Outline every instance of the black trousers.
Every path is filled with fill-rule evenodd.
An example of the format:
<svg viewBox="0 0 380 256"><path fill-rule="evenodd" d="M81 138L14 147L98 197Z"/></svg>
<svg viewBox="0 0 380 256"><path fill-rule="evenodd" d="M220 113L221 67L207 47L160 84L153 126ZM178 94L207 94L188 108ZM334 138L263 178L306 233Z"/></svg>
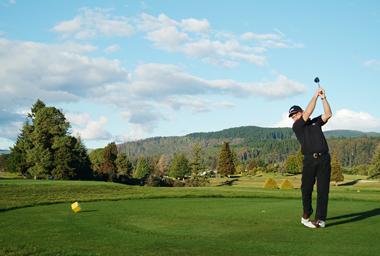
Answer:
<svg viewBox="0 0 380 256"><path fill-rule="evenodd" d="M317 180L317 196L316 213L315 218L321 220L326 220L327 214L328 199L330 183L331 165L330 163L331 161L330 155L327 153L315 158L311 155L304 155L303 163L302 180L301 189L302 193L303 211L309 216L313 213L312 202L312 194L314 185Z"/></svg>

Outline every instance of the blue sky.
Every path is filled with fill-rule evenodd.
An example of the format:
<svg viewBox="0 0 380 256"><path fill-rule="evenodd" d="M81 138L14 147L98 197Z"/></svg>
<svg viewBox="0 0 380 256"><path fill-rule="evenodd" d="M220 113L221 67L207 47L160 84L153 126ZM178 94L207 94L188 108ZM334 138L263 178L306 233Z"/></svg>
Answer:
<svg viewBox="0 0 380 256"><path fill-rule="evenodd" d="M121 142L156 136L174 136L203 131L215 131L227 128L250 125L266 127L289 127L291 123L286 114L291 105L296 104L305 107L317 87L313 82L314 76L319 76L334 114L325 129L349 129L380 132L380 113L378 101L380 78L380 2L374 1L192 1L43 1L0 0L0 149L12 146L32 104L39 98L48 104L62 109L72 126L72 135L80 135L88 148L102 147L112 141ZM314 115L323 112L319 102Z"/></svg>

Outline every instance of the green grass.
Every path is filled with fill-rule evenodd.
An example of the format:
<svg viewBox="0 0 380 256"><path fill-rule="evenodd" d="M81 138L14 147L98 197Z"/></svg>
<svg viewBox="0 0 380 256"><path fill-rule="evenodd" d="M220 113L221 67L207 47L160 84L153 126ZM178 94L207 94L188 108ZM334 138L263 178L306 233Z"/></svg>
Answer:
<svg viewBox="0 0 380 256"><path fill-rule="evenodd" d="M5 255L319 255L377 255L380 247L376 240L380 235L380 210L378 202L330 200L330 216L339 218L327 222L331 225L325 229L311 230L299 225L300 201L293 199L258 198L170 198L168 199L150 199L94 202L82 203L83 211L74 215L68 203L24 208L1 213L0 254ZM347 214L356 214L351 217L341 217Z"/></svg>
<svg viewBox="0 0 380 256"><path fill-rule="evenodd" d="M260 188L265 177L241 178L235 186L215 186L195 188L157 188L133 186L101 182L68 181L0 180L0 255L205 255L377 255L380 247L376 240L380 235L380 185L376 183L331 188L330 198L328 228L317 230L311 230L299 225L299 219L301 210L300 190L269 190ZM75 215L69 207L72 201L79 201L84 210ZM214 180L211 184L216 185L224 180ZM280 182L284 177L274 177Z"/></svg>

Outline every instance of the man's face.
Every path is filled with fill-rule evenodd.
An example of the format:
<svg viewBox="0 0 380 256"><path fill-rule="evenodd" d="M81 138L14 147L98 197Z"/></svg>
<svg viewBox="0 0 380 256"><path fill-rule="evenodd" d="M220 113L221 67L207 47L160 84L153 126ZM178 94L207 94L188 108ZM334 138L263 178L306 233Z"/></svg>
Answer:
<svg viewBox="0 0 380 256"><path fill-rule="evenodd" d="M294 122L301 118L302 116L302 112L298 112L294 114L290 117L292 118Z"/></svg>

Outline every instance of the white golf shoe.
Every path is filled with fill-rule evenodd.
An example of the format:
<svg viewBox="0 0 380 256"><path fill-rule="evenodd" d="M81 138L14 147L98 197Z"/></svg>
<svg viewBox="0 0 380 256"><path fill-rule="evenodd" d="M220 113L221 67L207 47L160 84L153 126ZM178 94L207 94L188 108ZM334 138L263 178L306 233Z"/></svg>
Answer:
<svg viewBox="0 0 380 256"><path fill-rule="evenodd" d="M314 224L313 223L313 222L309 220L311 219L306 219L302 217L301 218L301 224L302 224L307 227L310 228L316 228L318 227Z"/></svg>
<svg viewBox="0 0 380 256"><path fill-rule="evenodd" d="M326 224L325 221L320 220L316 220L314 223L314 225L318 228L325 228Z"/></svg>

